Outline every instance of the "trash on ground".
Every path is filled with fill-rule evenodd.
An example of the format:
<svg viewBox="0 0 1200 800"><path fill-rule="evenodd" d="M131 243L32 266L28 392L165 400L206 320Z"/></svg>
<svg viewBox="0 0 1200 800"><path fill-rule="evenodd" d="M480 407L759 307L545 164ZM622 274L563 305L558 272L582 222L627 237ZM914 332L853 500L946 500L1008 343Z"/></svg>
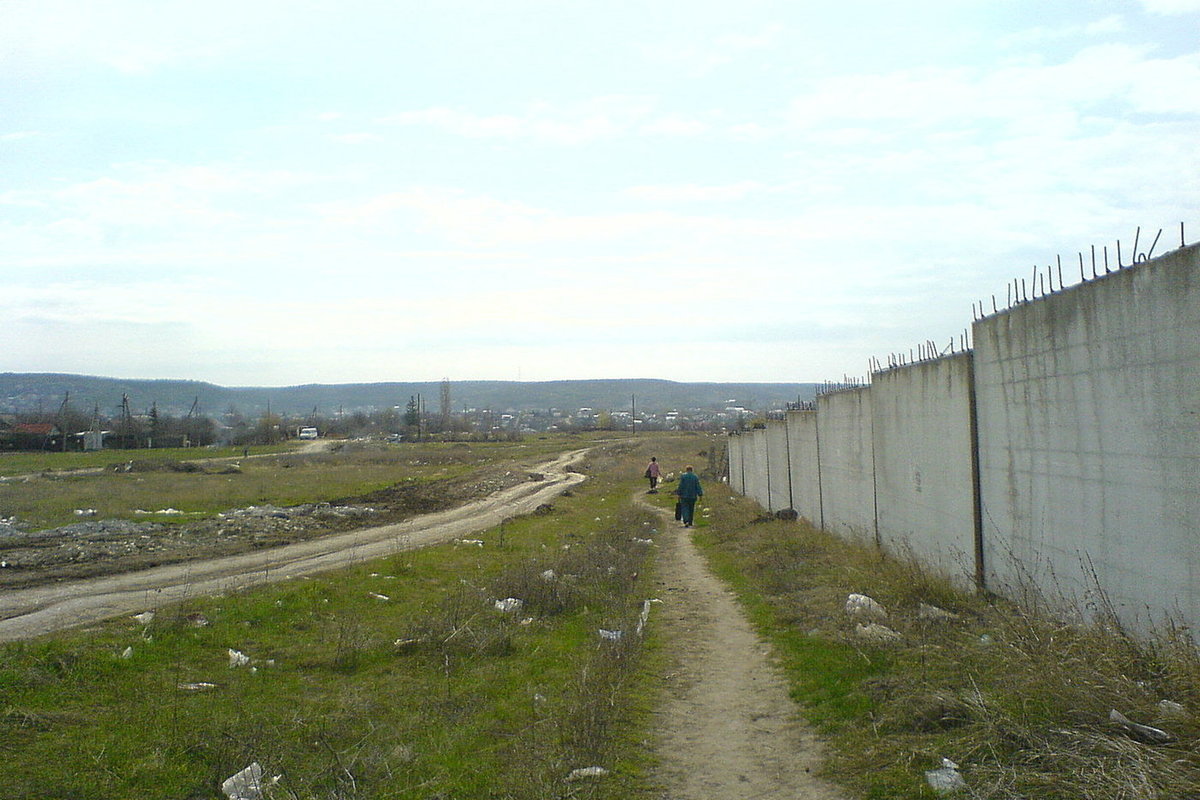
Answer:
<svg viewBox="0 0 1200 800"><path fill-rule="evenodd" d="M248 665L250 662L250 657L239 651L232 648L228 649L229 661L229 667L234 668Z"/></svg>
<svg viewBox="0 0 1200 800"><path fill-rule="evenodd" d="M541 577L544 581L551 582L556 580L557 576L556 572L552 569L547 569L541 573Z"/></svg>
<svg viewBox="0 0 1200 800"><path fill-rule="evenodd" d="M943 758L941 768L925 772L926 783L938 794L947 794L965 789L967 785L958 770L958 765L949 759Z"/></svg>
<svg viewBox="0 0 1200 800"><path fill-rule="evenodd" d="M368 592L369 596L375 599L383 601L390 601L390 597L379 593L373 592Z"/></svg>
<svg viewBox="0 0 1200 800"><path fill-rule="evenodd" d="M1115 709L1111 709L1109 716L1110 721L1121 728L1132 738L1147 744L1165 744L1175 741L1174 736L1158 728L1133 722Z"/></svg>
<svg viewBox="0 0 1200 800"><path fill-rule="evenodd" d="M598 633L601 638L608 641L619 641L623 635L623 631L619 630L615 630L599 629Z"/></svg>
<svg viewBox="0 0 1200 800"><path fill-rule="evenodd" d="M215 684L208 682L196 682L194 683L181 683L177 684L177 688L188 691L205 691L217 688Z"/></svg>
<svg viewBox="0 0 1200 800"><path fill-rule="evenodd" d="M888 616L886 609L871 597L861 594L849 594L845 606L846 613L856 616L863 616L875 618L884 618Z"/></svg>
<svg viewBox="0 0 1200 800"><path fill-rule="evenodd" d="M128 646L122 653L120 657L123 659L130 659L133 654L133 650L132 646Z"/></svg>
<svg viewBox="0 0 1200 800"><path fill-rule="evenodd" d="M276 775L268 781L263 780L264 770L258 762L253 762L249 766L228 778L221 785L222 792L227 796L228 800L261 800L264 796L264 790L276 785L281 779L282 775Z"/></svg>
<svg viewBox="0 0 1200 800"><path fill-rule="evenodd" d="M495 601L495 608L500 611L505 613L509 613L521 608L523 605L523 601L517 598L511 597Z"/></svg>
<svg viewBox="0 0 1200 800"><path fill-rule="evenodd" d="M608 775L608 770L599 766L593 766L591 767L581 768L573 770L566 778L567 781L573 781L588 778L602 777Z"/></svg>
<svg viewBox="0 0 1200 800"><path fill-rule="evenodd" d="M155 614L152 610L134 615L132 618L141 624L146 625L154 619Z"/></svg>
<svg viewBox="0 0 1200 800"><path fill-rule="evenodd" d="M482 547L484 546L484 541L475 539L456 539L453 544Z"/></svg>

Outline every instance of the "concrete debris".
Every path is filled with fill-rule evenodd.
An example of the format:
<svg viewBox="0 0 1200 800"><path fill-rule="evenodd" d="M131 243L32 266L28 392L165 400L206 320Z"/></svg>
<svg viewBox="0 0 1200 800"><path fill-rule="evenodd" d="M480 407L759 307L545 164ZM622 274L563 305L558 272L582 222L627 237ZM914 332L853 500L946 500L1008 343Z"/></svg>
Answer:
<svg viewBox="0 0 1200 800"><path fill-rule="evenodd" d="M900 634L888 627L875 623L870 623L866 624L858 623L855 630L856 635L862 638L881 643L897 641L902 638Z"/></svg>
<svg viewBox="0 0 1200 800"><path fill-rule="evenodd" d="M177 688L188 691L205 691L217 688L215 683L204 682L198 682L196 683L183 683L177 684Z"/></svg>
<svg viewBox="0 0 1200 800"><path fill-rule="evenodd" d="M1167 744L1175 741L1175 737L1161 729L1133 722L1115 709L1111 709L1108 720L1120 728L1132 738L1146 744L1156 745Z"/></svg>
<svg viewBox="0 0 1200 800"><path fill-rule="evenodd" d="M133 652L133 648L129 645L122 653L120 657L127 660L132 658Z"/></svg>
<svg viewBox="0 0 1200 800"><path fill-rule="evenodd" d="M849 615L881 619L887 618L888 614L885 608L872 598L862 594L849 594L845 606L845 610Z"/></svg>
<svg viewBox="0 0 1200 800"><path fill-rule="evenodd" d="M958 765L949 759L943 758L941 768L925 772L926 783L938 794L949 794L967 789L967 784L958 770Z"/></svg>
<svg viewBox="0 0 1200 800"><path fill-rule="evenodd" d="M390 601L390 597L385 595L374 592L368 592L369 596L375 599L382 601Z"/></svg>
<svg viewBox="0 0 1200 800"><path fill-rule="evenodd" d="M468 539L455 539L453 541L455 545L462 545L482 547L484 546L484 542L482 540Z"/></svg>
<svg viewBox="0 0 1200 800"><path fill-rule="evenodd" d="M1187 711L1183 705L1174 701L1163 699L1157 705L1159 714L1159 718L1166 719L1180 718L1187 716Z"/></svg>
<svg viewBox="0 0 1200 800"><path fill-rule="evenodd" d="M623 631L619 630L615 630L599 629L598 633L601 639L608 641L619 641L623 635Z"/></svg>
<svg viewBox="0 0 1200 800"><path fill-rule="evenodd" d="M97 509L75 509L73 513L77 516L85 516L92 517L97 515Z"/></svg>
<svg viewBox="0 0 1200 800"><path fill-rule="evenodd" d="M151 611L148 611L133 615L132 619L136 620L140 624L145 625L150 623L155 618L155 612Z"/></svg>
<svg viewBox="0 0 1200 800"><path fill-rule="evenodd" d="M921 602L919 606L917 617L922 620L940 622L958 619L959 615L936 606Z"/></svg>
<svg viewBox="0 0 1200 800"><path fill-rule="evenodd" d="M517 598L510 598L495 601L495 608L500 611L505 613L509 613L519 609L523 606L523 601Z"/></svg>
<svg viewBox="0 0 1200 800"><path fill-rule="evenodd" d="M552 582L556 580L557 576L556 572L552 569L547 569L541 573L541 579L547 582Z"/></svg>
<svg viewBox="0 0 1200 800"><path fill-rule="evenodd" d="M574 770L564 779L569 782L589 778L605 777L608 774L608 770L599 766L593 766Z"/></svg>
<svg viewBox="0 0 1200 800"><path fill-rule="evenodd" d="M187 615L185 618L190 627L204 627L210 625L209 621L204 614L196 612Z"/></svg>
<svg viewBox="0 0 1200 800"><path fill-rule="evenodd" d="M651 546L654 545L653 539L649 539L634 537L631 541L636 544Z"/></svg>
<svg viewBox="0 0 1200 800"><path fill-rule="evenodd" d="M250 659L247 655L237 650L231 648L228 649L229 661L229 667L234 668L249 665Z"/></svg>

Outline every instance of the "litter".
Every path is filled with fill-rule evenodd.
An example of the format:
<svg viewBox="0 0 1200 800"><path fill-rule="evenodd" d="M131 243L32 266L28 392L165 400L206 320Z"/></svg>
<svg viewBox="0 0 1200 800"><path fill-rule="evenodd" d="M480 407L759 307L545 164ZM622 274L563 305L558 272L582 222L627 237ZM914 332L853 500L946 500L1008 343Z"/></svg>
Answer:
<svg viewBox="0 0 1200 800"><path fill-rule="evenodd" d="M1115 709L1111 709L1109 716L1109 720L1126 731L1134 739L1143 743L1156 745L1169 743L1175 740L1174 736L1161 729L1133 722Z"/></svg>
<svg viewBox="0 0 1200 800"><path fill-rule="evenodd" d="M196 683L183 683L177 684L177 688L188 691L204 691L216 688L216 684L205 682L198 682Z"/></svg>
<svg viewBox="0 0 1200 800"><path fill-rule="evenodd" d="M224 781L221 786L222 792L227 796L228 800L261 800L264 796L264 790L276 785L281 779L282 775L276 775L269 781L263 782L263 769L258 762L253 762L247 767Z"/></svg>
<svg viewBox="0 0 1200 800"><path fill-rule="evenodd" d="M967 788L967 784L958 771L958 765L949 759L943 758L941 768L925 772L926 783L938 794L947 794Z"/></svg>
<svg viewBox="0 0 1200 800"><path fill-rule="evenodd" d="M229 668L234 668L248 665L250 662L250 658L246 655L237 650L231 648L228 649L229 661Z"/></svg>
<svg viewBox="0 0 1200 800"><path fill-rule="evenodd" d="M573 781L587 778L602 777L608 775L608 770L599 766L592 766L573 770L566 778L567 781Z"/></svg>
<svg viewBox="0 0 1200 800"><path fill-rule="evenodd" d="M132 618L141 624L145 625L152 621L155 615L154 611L148 611L133 615Z"/></svg>
<svg viewBox="0 0 1200 800"><path fill-rule="evenodd" d="M557 575L553 569L547 569L541 573L541 577L544 581L551 582L557 579Z"/></svg>
<svg viewBox="0 0 1200 800"><path fill-rule="evenodd" d="M623 635L623 631L619 630L613 630L599 629L598 633L601 638L608 641L619 641Z"/></svg>
<svg viewBox="0 0 1200 800"><path fill-rule="evenodd" d="M120 657L127 660L131 658L133 654L133 648L129 645L122 653Z"/></svg>
<svg viewBox="0 0 1200 800"><path fill-rule="evenodd" d="M500 611L505 613L509 613L521 608L523 605L523 601L517 598L510 598L495 601L495 608Z"/></svg>
<svg viewBox="0 0 1200 800"><path fill-rule="evenodd" d="M368 592L369 596L375 599L383 601L390 601L390 597L385 595L374 592Z"/></svg>

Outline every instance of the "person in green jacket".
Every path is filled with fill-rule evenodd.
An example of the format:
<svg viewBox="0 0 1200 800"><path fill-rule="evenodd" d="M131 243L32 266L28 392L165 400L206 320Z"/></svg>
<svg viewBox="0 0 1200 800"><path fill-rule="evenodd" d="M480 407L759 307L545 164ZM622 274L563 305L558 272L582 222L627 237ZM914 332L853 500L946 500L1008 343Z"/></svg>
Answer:
<svg viewBox="0 0 1200 800"><path fill-rule="evenodd" d="M680 477L676 491L681 505L681 517L684 527L692 527L696 502L704 494L699 478L694 472L692 466L688 465Z"/></svg>

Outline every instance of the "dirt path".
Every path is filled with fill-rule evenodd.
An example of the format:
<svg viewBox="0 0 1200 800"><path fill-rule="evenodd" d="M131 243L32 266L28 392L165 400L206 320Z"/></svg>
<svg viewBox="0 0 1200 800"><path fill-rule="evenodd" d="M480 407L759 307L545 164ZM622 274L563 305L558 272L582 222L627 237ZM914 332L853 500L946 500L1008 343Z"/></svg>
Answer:
<svg viewBox="0 0 1200 800"><path fill-rule="evenodd" d="M668 788L661 796L665 800L841 800L843 793L813 776L821 757L820 743L798 714L780 671L771 664L768 647L758 639L733 596L710 571L690 538L690 533L663 512L663 529L655 538L662 550L658 595L664 602L659 620L665 626L675 663L668 677L668 699L658 718L659 783Z"/></svg>
<svg viewBox="0 0 1200 800"><path fill-rule="evenodd" d="M23 639L124 614L144 611L199 595L217 594L312 573L345 567L400 551L464 537L496 525L508 517L529 513L585 478L582 474L567 471L587 452L583 450L565 454L536 468L545 480L519 484L467 505L394 524L367 528L289 545L200 562L187 562L136 572L7 592L0 596L0 641Z"/></svg>

